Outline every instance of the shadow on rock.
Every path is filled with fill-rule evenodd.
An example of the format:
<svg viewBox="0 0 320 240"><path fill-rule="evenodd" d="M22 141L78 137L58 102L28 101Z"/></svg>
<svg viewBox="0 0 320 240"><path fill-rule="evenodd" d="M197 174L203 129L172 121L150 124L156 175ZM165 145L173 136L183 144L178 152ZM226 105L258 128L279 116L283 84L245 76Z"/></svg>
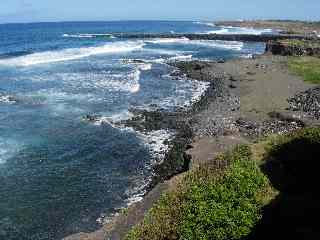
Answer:
<svg viewBox="0 0 320 240"><path fill-rule="evenodd" d="M303 135L285 143L274 147L269 154L263 167L264 172L267 174L272 184L280 193L270 204L263 209L263 216L260 222L247 239L320 239L320 230L318 222L318 218L320 213L320 205L319 178L318 174L320 165L320 135L318 129L313 137L311 131L305 136Z"/></svg>

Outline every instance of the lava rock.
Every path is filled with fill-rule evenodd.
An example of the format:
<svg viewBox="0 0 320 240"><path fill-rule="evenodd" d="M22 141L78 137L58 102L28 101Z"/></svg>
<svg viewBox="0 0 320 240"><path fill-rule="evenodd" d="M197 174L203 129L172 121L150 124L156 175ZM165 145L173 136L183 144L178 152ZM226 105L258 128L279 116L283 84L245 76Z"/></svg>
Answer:
<svg viewBox="0 0 320 240"><path fill-rule="evenodd" d="M316 87L308 90L307 91L296 94L293 98L289 99L288 100L289 106L290 104L289 110L296 111L302 111L307 113L317 119L320 119L320 87Z"/></svg>

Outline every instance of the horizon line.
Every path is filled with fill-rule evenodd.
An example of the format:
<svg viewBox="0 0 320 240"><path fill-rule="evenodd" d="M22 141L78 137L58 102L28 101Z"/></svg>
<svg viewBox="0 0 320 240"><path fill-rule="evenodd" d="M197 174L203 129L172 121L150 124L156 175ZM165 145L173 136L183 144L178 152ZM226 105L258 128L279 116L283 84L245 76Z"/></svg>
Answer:
<svg viewBox="0 0 320 240"><path fill-rule="evenodd" d="M206 20L192 19L194 20L188 19L171 19L173 20L167 19L123 19L101 20L55 20L41 21L11 22L0 22L0 25L19 24L31 24L52 23L78 23L99 22L197 22L195 21L204 22L213 22L211 23L217 22L232 21L230 22L253 21L290 21L305 22L309 22L313 23L320 22L320 19L316 20L312 20L292 19L284 19L286 18L280 19L274 19L270 18L266 19L260 18L261 19L257 18L253 19L226 19Z"/></svg>

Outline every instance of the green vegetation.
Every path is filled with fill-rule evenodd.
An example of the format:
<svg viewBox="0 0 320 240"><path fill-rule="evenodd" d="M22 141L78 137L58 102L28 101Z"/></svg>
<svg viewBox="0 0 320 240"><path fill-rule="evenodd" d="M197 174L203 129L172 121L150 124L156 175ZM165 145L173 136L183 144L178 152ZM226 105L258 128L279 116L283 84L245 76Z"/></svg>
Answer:
<svg viewBox="0 0 320 240"><path fill-rule="evenodd" d="M289 59L289 69L293 72L303 77L305 81L317 84L320 83L320 58L312 57L293 57Z"/></svg>
<svg viewBox="0 0 320 240"><path fill-rule="evenodd" d="M219 240L228 239L241 239L249 234L261 217L261 207L266 204L270 198L268 180L260 170L257 164L252 158L250 147L246 146L239 146L231 153L226 154L222 156L217 160L216 164L206 165L194 170L187 174L175 192L171 192L163 196L161 200L156 204L145 218L142 224L135 227L129 234L127 240L160 239L215 239Z"/></svg>
<svg viewBox="0 0 320 240"><path fill-rule="evenodd" d="M282 136L273 136L250 146L239 146L233 152L222 155L217 160L193 170L186 174L175 190L164 195L161 199L150 211L142 223L131 230L127 237L128 240L169 240L173 239L190 240L209 240L244 239L248 240L265 239L319 239L320 233L316 219L320 213L320 194L318 190L318 173L320 166L319 156L320 152L320 128L307 128Z"/></svg>
<svg viewBox="0 0 320 240"><path fill-rule="evenodd" d="M281 40L280 42L285 45L293 47L311 48L320 48L320 43L317 41L308 40L292 39L288 39L286 40Z"/></svg>

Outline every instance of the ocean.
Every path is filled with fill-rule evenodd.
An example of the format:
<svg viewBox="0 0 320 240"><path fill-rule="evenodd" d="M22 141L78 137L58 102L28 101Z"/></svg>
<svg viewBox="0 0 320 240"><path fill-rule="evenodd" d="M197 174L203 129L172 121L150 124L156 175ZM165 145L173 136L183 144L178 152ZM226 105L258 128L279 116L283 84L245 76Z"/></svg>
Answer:
<svg viewBox="0 0 320 240"><path fill-rule="evenodd" d="M207 22L135 21L120 21L116 22L71 22L16 24L0 24L0 239L9 240L43 240L60 239L73 233L94 231L121 209L139 200L143 197L153 174L153 166L160 162L167 147L164 141L173 137L175 133L168 129L146 133L137 132L129 128L117 126L113 123L133 117L130 108L149 109L155 106L168 110L172 110L180 106L188 107L199 98L206 88L206 84L190 79L173 80L169 74L175 69L165 63L180 60L212 60L222 58L246 57L264 52L264 43L256 43L190 40L185 38L175 39L119 39L114 37L112 33L238 33L257 34L270 33L270 30L260 30L226 27L217 27ZM96 121L90 123L82 119L87 115L98 116Z"/></svg>

